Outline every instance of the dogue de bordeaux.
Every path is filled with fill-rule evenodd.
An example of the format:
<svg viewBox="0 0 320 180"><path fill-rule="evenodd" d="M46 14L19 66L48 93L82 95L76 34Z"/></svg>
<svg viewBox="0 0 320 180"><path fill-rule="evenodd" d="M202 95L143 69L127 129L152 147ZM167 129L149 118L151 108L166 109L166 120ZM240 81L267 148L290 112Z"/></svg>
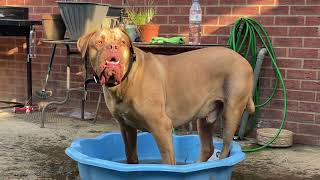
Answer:
<svg viewBox="0 0 320 180"><path fill-rule="evenodd" d="M138 163L136 144L137 138L137 129L143 129L151 132L157 143L164 164L176 164L172 141L172 129L197 118L197 126L201 144L199 162L207 161L212 154L214 149L212 142L212 127L217 118L222 118L224 122L223 139L223 146L220 159L227 157L230 151L229 147L239 123L245 108L250 114L256 110L252 99L253 71L247 60L237 53L225 47L210 47L170 56L147 53L134 46L126 32L118 28L112 29L101 29L85 35L78 40L77 46L83 57L87 55L103 89L106 104L113 117L119 122L125 146L125 151L128 163Z"/></svg>

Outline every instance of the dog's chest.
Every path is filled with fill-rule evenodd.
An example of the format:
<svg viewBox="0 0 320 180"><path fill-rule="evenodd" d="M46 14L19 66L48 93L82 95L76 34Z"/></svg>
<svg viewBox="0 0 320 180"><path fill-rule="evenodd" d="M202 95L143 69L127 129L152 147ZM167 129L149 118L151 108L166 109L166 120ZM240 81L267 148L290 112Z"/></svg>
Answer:
<svg viewBox="0 0 320 180"><path fill-rule="evenodd" d="M122 119L118 119L124 122L126 124L132 127L139 129L145 129L145 126L143 122L138 116L137 112L129 105L125 103L119 103L115 108L115 113Z"/></svg>

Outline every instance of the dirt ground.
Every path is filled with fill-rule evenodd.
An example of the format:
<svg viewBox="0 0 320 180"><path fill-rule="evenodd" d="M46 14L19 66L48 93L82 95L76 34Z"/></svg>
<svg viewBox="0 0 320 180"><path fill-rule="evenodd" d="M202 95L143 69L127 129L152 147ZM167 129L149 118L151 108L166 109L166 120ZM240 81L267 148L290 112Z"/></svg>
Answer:
<svg viewBox="0 0 320 180"><path fill-rule="evenodd" d="M53 115L48 117L48 121L45 128L39 128L39 114L20 115L5 111L0 111L0 179L8 180L23 179L29 180L32 179L79 179L76 163L65 155L64 151L75 138L86 137L93 137L104 132L118 130L118 126L115 122L111 121L106 122L100 121L95 125L90 122ZM293 147L285 149L270 149L254 153L247 154L246 160L237 165L233 173L232 180L282 180L289 179L294 180L311 179L313 180L320 179L320 147L310 146L294 145Z"/></svg>

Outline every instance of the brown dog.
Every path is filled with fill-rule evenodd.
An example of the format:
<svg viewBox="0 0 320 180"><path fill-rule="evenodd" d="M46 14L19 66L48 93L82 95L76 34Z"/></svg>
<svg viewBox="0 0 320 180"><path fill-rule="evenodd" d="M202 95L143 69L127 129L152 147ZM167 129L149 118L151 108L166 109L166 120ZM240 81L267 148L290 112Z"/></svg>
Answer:
<svg viewBox="0 0 320 180"><path fill-rule="evenodd" d="M175 164L175 157L172 142L172 128L186 123L194 119L198 119L197 123L201 144L200 162L207 161L213 152L212 135L211 128L215 120L221 116L224 120L223 148L219 159L227 157L229 153L229 146L237 128L242 114L246 107L251 114L255 109L252 99L253 74L251 66L242 56L229 49L222 47L214 47L202 49L171 56L156 55L144 52L133 46L127 34L118 28L99 30L84 36L78 40L77 46L83 56L87 53L89 59L103 86L105 101L110 112L119 122L125 146L125 150L128 163L138 163L136 147L137 129L145 129L152 133L156 141L164 163Z"/></svg>

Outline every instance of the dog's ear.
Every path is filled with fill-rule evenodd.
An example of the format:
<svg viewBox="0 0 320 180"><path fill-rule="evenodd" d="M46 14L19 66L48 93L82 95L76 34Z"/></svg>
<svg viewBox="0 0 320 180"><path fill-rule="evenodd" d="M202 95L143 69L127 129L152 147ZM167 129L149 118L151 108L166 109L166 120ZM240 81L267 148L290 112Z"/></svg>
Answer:
<svg viewBox="0 0 320 180"><path fill-rule="evenodd" d="M77 44L77 48L79 52L80 52L82 57L84 57L85 56L87 51L88 45L91 39L96 32L97 31L94 31L90 33L83 36L78 39Z"/></svg>

